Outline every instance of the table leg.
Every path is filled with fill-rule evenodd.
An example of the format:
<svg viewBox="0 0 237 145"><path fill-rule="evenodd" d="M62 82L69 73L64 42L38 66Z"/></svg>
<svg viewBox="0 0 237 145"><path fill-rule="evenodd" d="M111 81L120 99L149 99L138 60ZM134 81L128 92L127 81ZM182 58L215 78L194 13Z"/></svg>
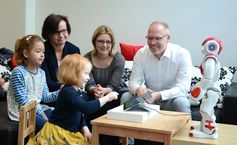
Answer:
<svg viewBox="0 0 237 145"><path fill-rule="evenodd" d="M98 127L95 125L93 125L92 130L92 145L99 145L99 138Z"/></svg>
<svg viewBox="0 0 237 145"><path fill-rule="evenodd" d="M172 136L170 135L166 135L164 139L164 145L171 145L172 141Z"/></svg>
<svg viewBox="0 0 237 145"><path fill-rule="evenodd" d="M122 140L122 145L128 145L128 138L127 137L123 137Z"/></svg>

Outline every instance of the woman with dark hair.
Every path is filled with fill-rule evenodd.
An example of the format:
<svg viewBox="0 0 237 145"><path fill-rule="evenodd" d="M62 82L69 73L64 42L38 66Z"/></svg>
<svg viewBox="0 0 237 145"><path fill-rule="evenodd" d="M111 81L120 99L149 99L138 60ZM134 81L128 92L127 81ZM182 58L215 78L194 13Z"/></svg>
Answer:
<svg viewBox="0 0 237 145"><path fill-rule="evenodd" d="M68 37L69 36L71 32L71 28L67 17L62 15L54 14L49 14L51 15L47 16L44 22L42 29L42 36L46 41L44 42L45 48L45 58L43 63L41 67L45 72L46 74L47 84L49 88L49 91L53 91L58 90L61 86L56 77L57 70L62 60L66 55L71 54L77 53L80 54L80 48L71 43L67 41Z"/></svg>

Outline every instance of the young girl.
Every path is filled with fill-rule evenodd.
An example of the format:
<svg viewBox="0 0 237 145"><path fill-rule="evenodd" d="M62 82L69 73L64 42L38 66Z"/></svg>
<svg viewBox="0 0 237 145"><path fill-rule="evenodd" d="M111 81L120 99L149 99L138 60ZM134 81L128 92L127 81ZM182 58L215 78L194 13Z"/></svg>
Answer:
<svg viewBox="0 0 237 145"><path fill-rule="evenodd" d="M47 103L51 102L56 101L57 96L58 92L49 93L48 88L46 82L45 74L43 70L39 68L44 59L44 47L43 40L39 36L35 35L27 35L21 39L17 40L15 46L15 55L14 53L15 60L18 66L13 69L7 94L8 110L8 115L11 120L18 121L19 119L19 111L18 109L20 105L24 105L33 100L37 100L36 121L36 131L39 131L48 120L51 114L52 110L48 106L39 104L41 101Z"/></svg>
<svg viewBox="0 0 237 145"><path fill-rule="evenodd" d="M28 145L35 144L40 144L57 145L61 144L82 145L90 145L92 135L87 126L84 118L84 114L92 113L96 111L106 103L117 99L118 92L111 92L101 98L88 101L87 94L83 91L86 84L90 78L89 76L92 66L89 60L82 56L78 54L73 54L71 55L67 55L62 61L59 67L58 74L58 79L60 83L65 84L62 88L59 93L55 108L49 121L45 125L41 131L33 138L28 142Z"/></svg>

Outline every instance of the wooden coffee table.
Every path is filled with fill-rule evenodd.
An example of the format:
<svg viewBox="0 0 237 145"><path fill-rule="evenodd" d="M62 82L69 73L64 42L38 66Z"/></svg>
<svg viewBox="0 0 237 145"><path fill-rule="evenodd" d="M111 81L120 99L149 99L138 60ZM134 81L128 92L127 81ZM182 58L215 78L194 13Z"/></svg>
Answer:
<svg viewBox="0 0 237 145"><path fill-rule="evenodd" d="M128 122L127 121L113 120L106 118L106 115L100 117L96 119L92 120L92 145L99 145L99 136L100 134L116 136L122 137L126 138L123 143L125 145L127 144L127 137L129 137L133 138L153 141L164 142L164 145L171 145L172 143L172 138L181 128L187 124L190 118L190 116L185 113L177 112L166 111L162 111L161 110L162 114L157 113L157 115L155 115L146 121L142 123ZM163 113L167 114L169 115L163 115Z"/></svg>

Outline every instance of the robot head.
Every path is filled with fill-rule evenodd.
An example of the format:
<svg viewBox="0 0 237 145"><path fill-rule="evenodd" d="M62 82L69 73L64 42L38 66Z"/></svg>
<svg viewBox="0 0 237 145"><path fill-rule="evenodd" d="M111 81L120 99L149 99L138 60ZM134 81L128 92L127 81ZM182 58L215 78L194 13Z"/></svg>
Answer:
<svg viewBox="0 0 237 145"><path fill-rule="evenodd" d="M204 41L202 44L202 53L205 55L211 54L218 55L221 53L223 47L222 44L221 40L217 38L211 37L209 38L208 38L205 40Z"/></svg>

